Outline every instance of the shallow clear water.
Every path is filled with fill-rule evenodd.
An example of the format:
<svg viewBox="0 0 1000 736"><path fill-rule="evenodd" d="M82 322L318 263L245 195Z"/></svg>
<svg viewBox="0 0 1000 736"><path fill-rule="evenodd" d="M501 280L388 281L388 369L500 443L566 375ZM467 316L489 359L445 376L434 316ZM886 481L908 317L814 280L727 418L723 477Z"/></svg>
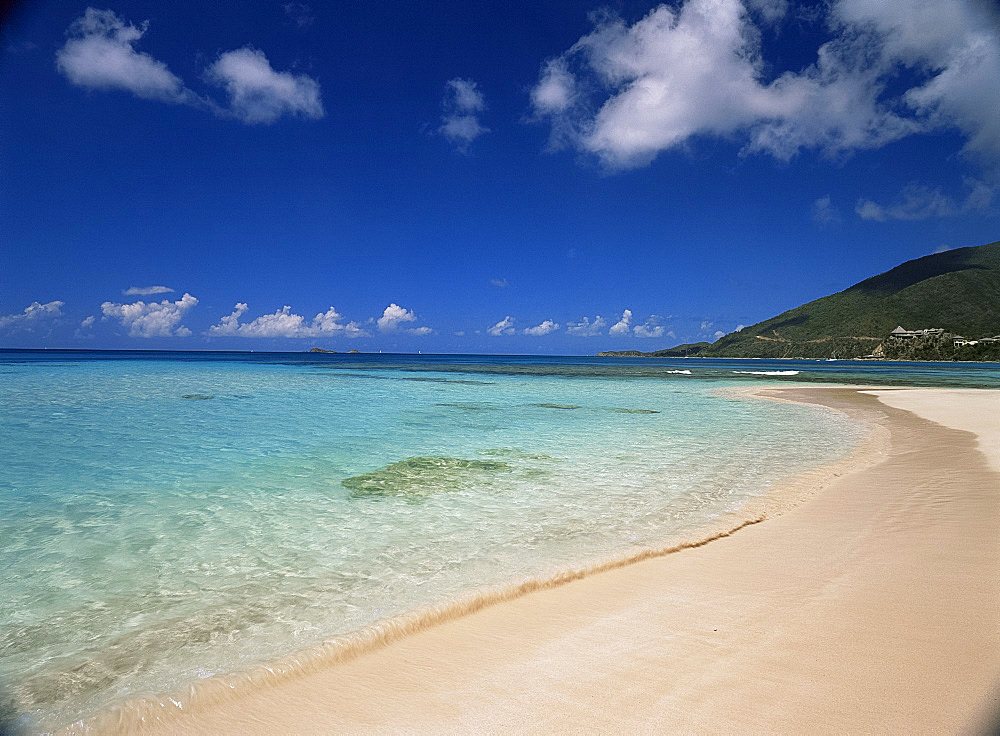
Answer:
<svg viewBox="0 0 1000 736"><path fill-rule="evenodd" d="M775 378L732 372L761 369L761 360L711 369L701 363L633 364L567 359L333 356L113 356L0 353L0 670L9 706L34 728L53 727L137 694L167 691L188 680L250 666L386 617L488 585L544 574L675 537L763 492L781 477L842 456L857 443L861 431L838 415L820 409L716 396L716 388Z"/></svg>

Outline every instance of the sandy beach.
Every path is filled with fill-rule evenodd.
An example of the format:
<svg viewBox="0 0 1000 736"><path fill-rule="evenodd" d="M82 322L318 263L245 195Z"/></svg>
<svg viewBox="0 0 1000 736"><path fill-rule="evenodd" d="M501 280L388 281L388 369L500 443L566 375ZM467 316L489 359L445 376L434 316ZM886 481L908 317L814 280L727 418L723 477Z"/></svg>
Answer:
<svg viewBox="0 0 1000 736"><path fill-rule="evenodd" d="M845 388L774 389L776 397L826 405L888 429L888 448L878 461L842 475L789 511L699 547L636 563L523 596L429 628L340 664L256 688L253 693L171 708L161 721L146 719L146 733L547 733L560 732L661 733L953 733L982 731L1000 707L1000 391L938 389L860 391ZM137 724L121 722L122 730L137 731Z"/></svg>

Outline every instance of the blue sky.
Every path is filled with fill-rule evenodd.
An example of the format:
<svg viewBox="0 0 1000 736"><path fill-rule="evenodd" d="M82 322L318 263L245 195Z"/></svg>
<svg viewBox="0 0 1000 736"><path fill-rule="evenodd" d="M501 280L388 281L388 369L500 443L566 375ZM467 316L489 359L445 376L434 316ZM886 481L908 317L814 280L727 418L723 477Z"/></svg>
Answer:
<svg viewBox="0 0 1000 736"><path fill-rule="evenodd" d="M0 35L0 347L348 350L589 354L604 349L651 349L718 336L837 290L915 256L1000 239L1000 22L991 4L960 0L804 3L781 0L698 0L669 4L630 2L216 2L88 2L37 0L20 4Z"/></svg>

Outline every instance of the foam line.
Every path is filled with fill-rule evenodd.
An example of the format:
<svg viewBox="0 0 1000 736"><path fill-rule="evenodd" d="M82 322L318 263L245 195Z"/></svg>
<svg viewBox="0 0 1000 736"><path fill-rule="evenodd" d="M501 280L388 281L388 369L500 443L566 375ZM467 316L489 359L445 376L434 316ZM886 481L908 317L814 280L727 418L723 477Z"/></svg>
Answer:
<svg viewBox="0 0 1000 736"><path fill-rule="evenodd" d="M545 577L529 578L510 585L482 589L460 597L377 622L346 635L335 637L290 656L237 673L215 675L189 684L184 691L165 696L134 699L88 719L75 722L60 733L73 734L135 733L154 723L169 725L183 715L184 709L207 707L238 698L261 689L275 686L316 671L348 661L443 623L475 613L485 608L539 591L547 590L593 575L648 560L703 546L763 521L768 517L762 514L729 528L694 541L687 541L667 546L634 551L621 557L602 560L586 567L567 570Z"/></svg>

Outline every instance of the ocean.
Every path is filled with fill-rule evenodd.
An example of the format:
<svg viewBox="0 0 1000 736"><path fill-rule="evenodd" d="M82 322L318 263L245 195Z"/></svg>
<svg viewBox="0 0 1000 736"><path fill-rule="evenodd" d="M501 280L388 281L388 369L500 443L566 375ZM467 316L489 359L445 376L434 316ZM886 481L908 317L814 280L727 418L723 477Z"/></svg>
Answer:
<svg viewBox="0 0 1000 736"><path fill-rule="evenodd" d="M749 399L727 389L772 383L833 382L891 385L1000 386L999 367L987 364L893 364L816 361L651 360L556 357L42 351L0 351L0 723L49 731L135 698L170 693L209 676L248 670L400 614L453 600L482 588L541 578L686 538L794 474L843 458L863 439L865 429L826 409Z"/></svg>

